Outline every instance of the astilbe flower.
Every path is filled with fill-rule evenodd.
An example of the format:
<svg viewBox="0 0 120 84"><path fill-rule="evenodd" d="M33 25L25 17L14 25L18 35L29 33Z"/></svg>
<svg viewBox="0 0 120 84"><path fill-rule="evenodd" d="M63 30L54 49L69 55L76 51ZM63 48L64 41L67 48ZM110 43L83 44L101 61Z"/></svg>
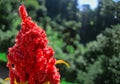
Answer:
<svg viewBox="0 0 120 84"><path fill-rule="evenodd" d="M60 75L58 71L58 70L55 65L56 61L57 60L53 57L54 53L53 49L51 47L47 46L48 42L45 32L42 28L38 27L36 23L34 23L31 19L31 17L28 17L28 15L24 6L25 5L21 5L19 8L19 13L22 20L21 26L21 30L20 31L16 37L15 43L13 47L9 48L8 55L7 57L8 59L7 67L8 65L10 71L9 73L10 79L10 84L14 84L14 81L19 82L28 82L28 84L44 84L48 82L51 84L59 84L60 82Z"/></svg>

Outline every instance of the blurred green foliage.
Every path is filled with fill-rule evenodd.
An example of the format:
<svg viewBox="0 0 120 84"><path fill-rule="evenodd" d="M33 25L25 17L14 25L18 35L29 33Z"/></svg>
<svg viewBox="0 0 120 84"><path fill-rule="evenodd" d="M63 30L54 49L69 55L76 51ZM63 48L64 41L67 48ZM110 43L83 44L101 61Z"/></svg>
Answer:
<svg viewBox="0 0 120 84"><path fill-rule="evenodd" d="M17 13L17 9L14 9L18 7L18 1L16 0L9 0L11 1L7 0L0 0L0 52L7 52L8 47L12 46L14 42L15 35L16 35L18 30L17 29L20 23L20 20Z"/></svg>
<svg viewBox="0 0 120 84"><path fill-rule="evenodd" d="M92 42L88 43L86 47L87 49L87 50L83 56L86 63L85 67L84 65L85 70L81 70L81 69L77 72L80 74L77 74L78 80L80 82L84 84L90 84L88 83L93 84L119 84L120 82L120 70L119 72L120 66L120 62L117 60L120 60L120 25L116 25L114 26L110 26L113 28L107 28L104 32L97 36L97 41Z"/></svg>
<svg viewBox="0 0 120 84"><path fill-rule="evenodd" d="M79 0L25 0L0 0L0 53L0 61L2 61L6 62L6 55L8 48L12 46L14 44L14 40L17 33L20 29L20 21L21 23L18 13L18 8L20 4L24 3L27 9L28 13L33 19L36 22L46 31L48 39L49 39L49 46L52 46L55 51L55 57L58 59L62 59L69 63L71 67L67 69L65 65L57 65L61 74L62 81L61 84L115 84L120 84L120 30L120 23L119 25L120 20L119 15L120 17L119 7L120 1L116 2L112 0L99 0L97 8L93 10L89 8L86 9L88 10L82 10L84 11L79 10L77 2Z"/></svg>

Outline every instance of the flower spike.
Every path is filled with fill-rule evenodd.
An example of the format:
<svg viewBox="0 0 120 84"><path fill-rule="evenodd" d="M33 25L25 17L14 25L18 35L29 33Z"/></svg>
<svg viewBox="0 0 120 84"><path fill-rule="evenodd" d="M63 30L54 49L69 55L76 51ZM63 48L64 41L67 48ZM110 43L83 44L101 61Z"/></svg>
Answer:
<svg viewBox="0 0 120 84"><path fill-rule="evenodd" d="M9 71L10 80L10 84L60 84L60 75L58 71L60 71L55 67L56 60L54 57L54 50L49 46L47 46L48 42L45 31L41 28L34 22L32 20L28 15L24 5L21 5L19 8L19 13L22 20L21 28L17 36L16 35L15 43L13 47L9 48L7 58L8 58L8 62L7 65L9 69L10 73Z"/></svg>
<svg viewBox="0 0 120 84"><path fill-rule="evenodd" d="M24 5L21 5L19 8L19 12L20 16L22 19L23 21L28 15Z"/></svg>

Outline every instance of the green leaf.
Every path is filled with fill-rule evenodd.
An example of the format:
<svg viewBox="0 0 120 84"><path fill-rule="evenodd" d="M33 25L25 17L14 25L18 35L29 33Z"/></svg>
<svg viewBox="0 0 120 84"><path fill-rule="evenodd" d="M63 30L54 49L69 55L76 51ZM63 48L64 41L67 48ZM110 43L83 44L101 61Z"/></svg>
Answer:
<svg viewBox="0 0 120 84"><path fill-rule="evenodd" d="M7 62L6 54L4 53L0 53L0 61L5 62Z"/></svg>

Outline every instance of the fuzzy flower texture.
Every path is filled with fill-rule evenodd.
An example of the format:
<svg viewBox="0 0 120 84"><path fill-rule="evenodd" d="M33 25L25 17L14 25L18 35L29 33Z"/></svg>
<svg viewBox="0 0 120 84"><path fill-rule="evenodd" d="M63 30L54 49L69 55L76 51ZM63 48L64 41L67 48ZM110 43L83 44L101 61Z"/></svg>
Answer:
<svg viewBox="0 0 120 84"><path fill-rule="evenodd" d="M14 81L19 82L17 83L27 82L27 84L60 84L60 75L58 71L58 70L55 65L56 61L57 60L53 57L54 53L53 49L51 47L47 46L48 42L45 32L42 28L38 27L36 23L34 23L31 19L31 17L28 17L27 11L26 10L23 4L19 8L19 13L22 20L21 26L21 30L20 31L16 37L15 43L13 47L9 48L9 52L7 58L8 56L8 61L7 66L9 67L10 73L9 71L10 80L10 84L15 84Z"/></svg>

